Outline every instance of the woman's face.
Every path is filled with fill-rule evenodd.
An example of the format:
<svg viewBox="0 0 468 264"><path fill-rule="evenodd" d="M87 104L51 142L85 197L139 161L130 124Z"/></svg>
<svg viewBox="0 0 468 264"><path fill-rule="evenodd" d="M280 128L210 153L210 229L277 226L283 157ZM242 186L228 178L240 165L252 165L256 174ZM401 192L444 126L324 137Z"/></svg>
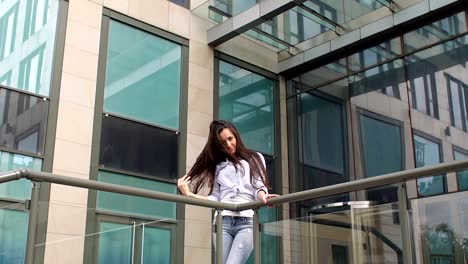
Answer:
<svg viewBox="0 0 468 264"><path fill-rule="evenodd" d="M235 136L231 131L230 129L226 128L224 128L219 134L219 138L220 142L224 147L229 154L234 155L236 152L236 147L237 141Z"/></svg>

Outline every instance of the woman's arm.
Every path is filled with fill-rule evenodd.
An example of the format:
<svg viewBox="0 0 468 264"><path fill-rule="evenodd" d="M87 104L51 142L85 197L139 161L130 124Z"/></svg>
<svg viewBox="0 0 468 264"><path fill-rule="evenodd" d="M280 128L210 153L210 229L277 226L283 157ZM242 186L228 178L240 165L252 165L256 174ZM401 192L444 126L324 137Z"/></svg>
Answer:
<svg viewBox="0 0 468 264"><path fill-rule="evenodd" d="M257 183L260 187L257 191L257 198L258 200L262 200L264 204L267 204L267 200L270 198L274 197L278 197L280 195L274 194L269 194L267 190L267 189L263 183L264 182L260 179L257 179ZM266 171L266 163L264 158L262 154L261 153L257 153L261 159L263 165Z"/></svg>
<svg viewBox="0 0 468 264"><path fill-rule="evenodd" d="M178 180L177 186L182 194L185 196L193 198L205 199L209 199L205 196L192 193L189 186L191 179L192 178L188 175L185 175L185 176L179 179Z"/></svg>

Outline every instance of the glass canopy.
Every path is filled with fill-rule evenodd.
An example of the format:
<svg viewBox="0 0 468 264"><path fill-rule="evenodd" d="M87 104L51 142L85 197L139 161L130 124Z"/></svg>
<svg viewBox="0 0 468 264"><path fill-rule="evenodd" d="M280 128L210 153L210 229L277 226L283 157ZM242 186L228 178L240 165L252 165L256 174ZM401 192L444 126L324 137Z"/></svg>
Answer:
<svg viewBox="0 0 468 264"><path fill-rule="evenodd" d="M250 15L245 13L255 14L256 6L260 7L256 10L264 10L262 3L271 2L267 7L273 6L277 8L263 14L257 18L248 22L245 27L232 30L239 34L243 34L258 41L265 43L269 46L278 51L288 49L304 41L328 31L334 31L338 36L344 32L343 25L348 22L363 16L378 9L384 8L392 10L395 4L392 0L325 0L285 1L261 0L209 0L193 10L194 14L218 24L223 23L234 17L239 17L240 20ZM224 42L223 39L215 44ZM281 5L279 2L285 2Z"/></svg>

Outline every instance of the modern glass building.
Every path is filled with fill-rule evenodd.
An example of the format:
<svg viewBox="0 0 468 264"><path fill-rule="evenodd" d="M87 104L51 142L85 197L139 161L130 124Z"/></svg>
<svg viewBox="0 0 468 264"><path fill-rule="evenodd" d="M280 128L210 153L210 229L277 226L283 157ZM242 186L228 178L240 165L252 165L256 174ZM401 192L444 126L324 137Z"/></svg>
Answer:
<svg viewBox="0 0 468 264"><path fill-rule="evenodd" d="M173 194L177 194L176 180L188 171L207 140L209 123L214 119L226 119L236 125L247 147L265 155L272 193L287 194L467 158L468 150L468 0L69 0L0 0L0 173L20 168ZM403 249L411 249L412 263L450 264L468 264L468 170L423 177L397 185L382 186L260 210L262 263L405 263ZM213 212L209 209L176 203L40 182L39 210L33 263L214 263L211 236ZM24 263L25 257L32 182L23 180L0 184L0 263ZM402 222L402 206L408 208L409 230Z"/></svg>

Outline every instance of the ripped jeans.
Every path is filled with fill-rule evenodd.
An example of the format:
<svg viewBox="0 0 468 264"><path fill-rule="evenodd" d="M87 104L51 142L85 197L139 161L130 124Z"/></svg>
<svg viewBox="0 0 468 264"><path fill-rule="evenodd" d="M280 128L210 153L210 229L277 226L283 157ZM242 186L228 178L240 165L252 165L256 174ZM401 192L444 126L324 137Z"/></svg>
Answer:
<svg viewBox="0 0 468 264"><path fill-rule="evenodd" d="M250 217L223 216L223 227L222 248L223 264L244 264L249 257L253 249L253 219ZM213 240L215 247L216 245L216 233L213 233ZM217 227L214 227L215 232Z"/></svg>

